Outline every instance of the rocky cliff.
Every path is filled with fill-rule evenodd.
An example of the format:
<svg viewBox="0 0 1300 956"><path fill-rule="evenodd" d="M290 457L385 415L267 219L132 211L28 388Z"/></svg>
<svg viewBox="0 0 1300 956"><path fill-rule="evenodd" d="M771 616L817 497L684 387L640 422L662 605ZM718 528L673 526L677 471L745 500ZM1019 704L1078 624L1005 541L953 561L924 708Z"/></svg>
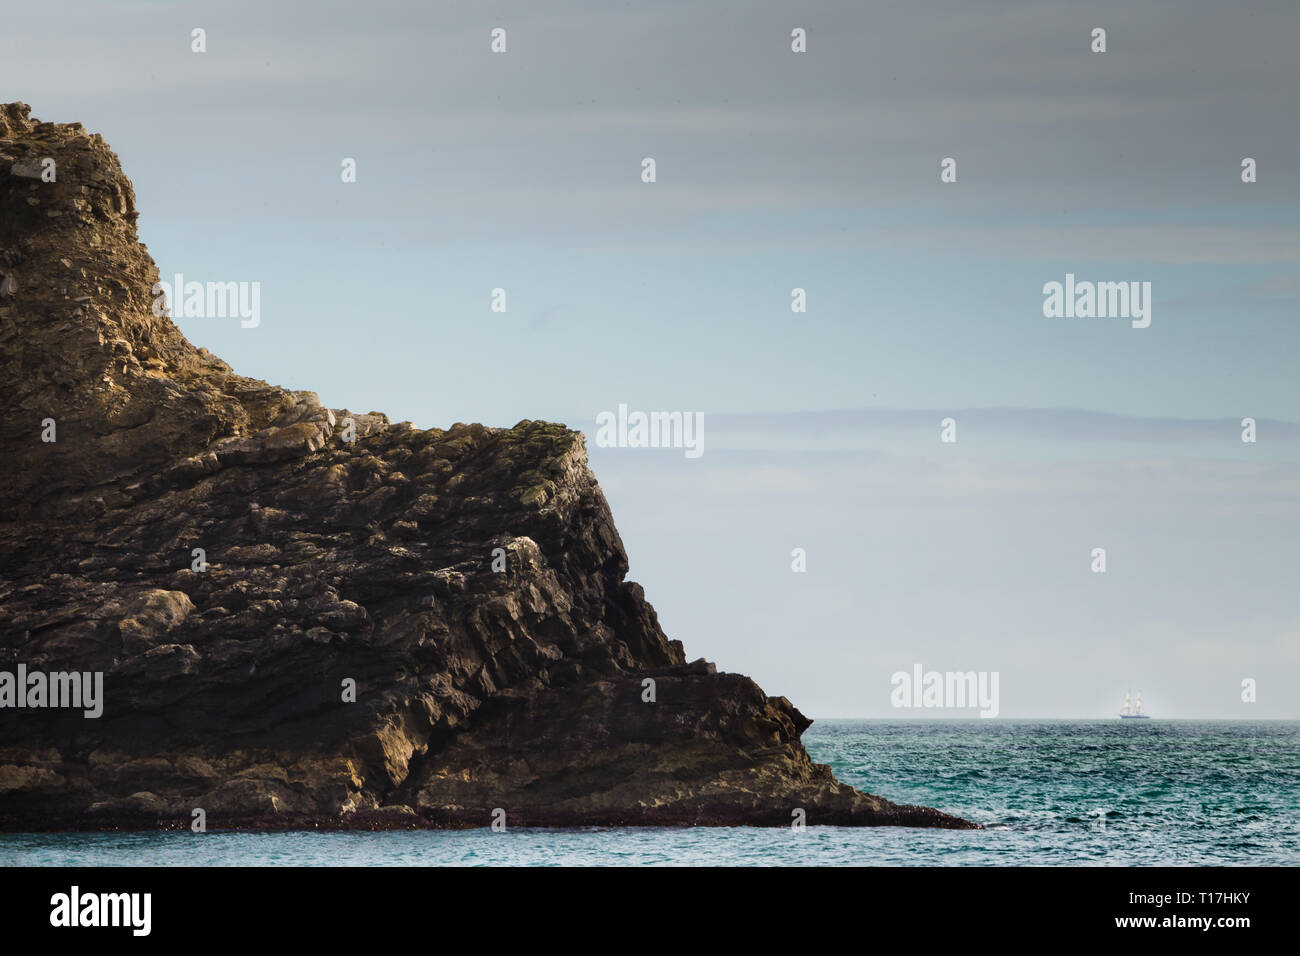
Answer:
<svg viewBox="0 0 1300 956"><path fill-rule="evenodd" d="M424 431L382 416L325 408L314 393L289 391L238 375L152 310L157 269L137 237L135 192L104 140L79 126L39 123L22 103L0 107L0 747L0 829L189 826L194 808L205 810L208 826L485 826L500 807L508 825L729 824L788 825L801 807L809 824L971 826L935 810L894 804L839 783L799 743L809 721L784 698L766 696L752 680L687 661L680 643L666 639L640 587L625 580L628 562L602 493L587 465L583 435L558 425L526 420L507 430L466 424ZM102 673L102 716L38 705L33 688L16 686L20 667L27 673Z"/></svg>

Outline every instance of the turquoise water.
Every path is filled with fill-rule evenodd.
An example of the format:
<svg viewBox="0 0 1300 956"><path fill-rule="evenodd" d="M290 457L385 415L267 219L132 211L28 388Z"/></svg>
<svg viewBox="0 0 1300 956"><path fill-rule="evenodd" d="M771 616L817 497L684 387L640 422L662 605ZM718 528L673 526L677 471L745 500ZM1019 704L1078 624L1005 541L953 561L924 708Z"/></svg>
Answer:
<svg viewBox="0 0 1300 956"><path fill-rule="evenodd" d="M804 736L815 760L831 764L840 779L895 801L933 806L986 825L982 832L810 826L802 831L745 828L458 831L335 833L0 834L0 865L484 865L717 864L754 865L898 864L981 865L1247 865L1300 863L1300 722L1114 721L819 721Z"/></svg>

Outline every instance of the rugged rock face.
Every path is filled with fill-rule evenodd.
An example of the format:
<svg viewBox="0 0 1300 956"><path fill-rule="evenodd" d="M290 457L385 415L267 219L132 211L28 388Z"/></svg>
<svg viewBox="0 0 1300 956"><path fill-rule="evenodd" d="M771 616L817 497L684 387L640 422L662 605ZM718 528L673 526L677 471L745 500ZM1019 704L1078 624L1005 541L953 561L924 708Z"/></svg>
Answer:
<svg viewBox="0 0 1300 956"><path fill-rule="evenodd" d="M0 108L0 704L4 704L3 672L103 672L102 716L90 720L78 709L0 707L0 829L189 826L194 808L205 810L208 826L485 826L500 807L509 825L788 824L799 807L810 823L970 827L933 809L895 805L841 784L799 744L808 722L786 699L766 696L750 679L686 661L680 642L667 640L639 586L625 581L627 559L603 495L587 466L583 436L562 426L525 420L509 430L462 424L428 430L322 406L317 397L241 377L151 311L157 269L135 233L135 194L110 148L78 125L38 123L21 103ZM645 679L654 680L655 702L642 700Z"/></svg>

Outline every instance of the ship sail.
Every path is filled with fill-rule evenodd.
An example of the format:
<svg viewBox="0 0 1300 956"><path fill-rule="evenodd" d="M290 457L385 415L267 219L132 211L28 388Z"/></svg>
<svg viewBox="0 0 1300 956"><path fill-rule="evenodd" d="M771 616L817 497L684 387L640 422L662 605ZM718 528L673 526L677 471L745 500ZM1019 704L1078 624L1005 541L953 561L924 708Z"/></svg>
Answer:
<svg viewBox="0 0 1300 956"><path fill-rule="evenodd" d="M1130 693L1125 693L1124 698L1123 705L1119 713L1120 718L1137 719L1144 719L1148 717L1143 711L1142 694L1140 690L1138 690L1135 701Z"/></svg>

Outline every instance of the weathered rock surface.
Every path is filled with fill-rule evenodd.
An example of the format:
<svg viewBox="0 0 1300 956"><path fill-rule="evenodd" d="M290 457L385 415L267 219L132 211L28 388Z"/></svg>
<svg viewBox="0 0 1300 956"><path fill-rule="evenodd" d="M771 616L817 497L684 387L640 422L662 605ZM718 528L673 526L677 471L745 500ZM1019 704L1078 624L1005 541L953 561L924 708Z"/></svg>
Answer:
<svg viewBox="0 0 1300 956"><path fill-rule="evenodd" d="M151 311L157 269L136 235L134 189L103 140L78 126L38 123L21 103L0 108L0 671L103 672L103 715L89 720L76 710L0 708L0 829L189 826L193 808L204 808L209 826L483 826L502 807L510 825L661 824L788 824L799 807L809 823L971 826L931 809L895 805L837 782L799 744L808 722L786 699L766 696L750 679L687 661L680 643L666 639L640 587L624 580L628 563L604 497L587 466L583 436L558 425L525 420L509 430L462 424L431 430L322 406L318 397L242 377ZM655 703L641 700L645 678L655 680ZM44 420L54 419L56 441L42 441ZM55 160L56 180L42 179L45 158ZM492 570L497 548L505 552L505 572ZM355 703L342 699L349 679L357 684ZM350 418L357 434L345 442L342 423Z"/></svg>

